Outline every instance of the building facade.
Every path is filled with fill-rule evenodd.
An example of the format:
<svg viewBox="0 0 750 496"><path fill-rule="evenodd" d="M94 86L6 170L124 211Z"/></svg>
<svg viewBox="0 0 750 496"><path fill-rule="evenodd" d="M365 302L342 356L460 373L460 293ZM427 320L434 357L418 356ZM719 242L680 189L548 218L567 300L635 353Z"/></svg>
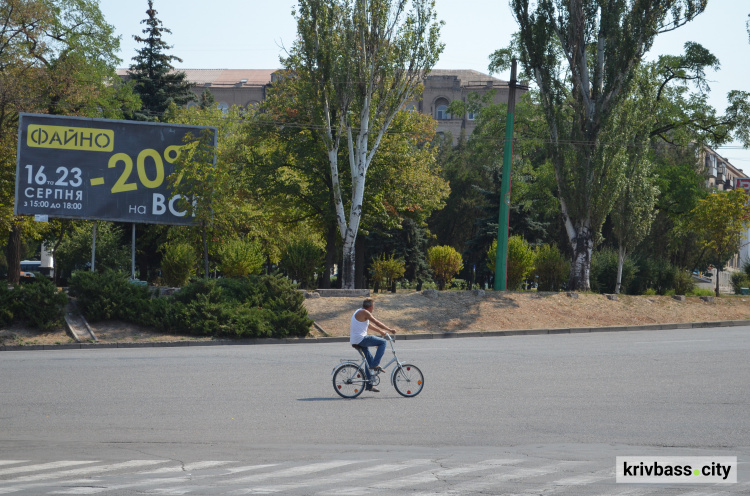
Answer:
<svg viewBox="0 0 750 496"><path fill-rule="evenodd" d="M476 126L474 113L468 113L462 116L455 116L448 113L448 105L455 100L466 102L469 94L473 92L482 95L493 92L492 103L508 103L509 83L474 70L457 70L435 69L428 74L424 81L424 89L420 100L406 104L426 115L432 115L437 121L437 132L451 135L455 143L461 134L470 135ZM269 88L277 79L278 69L183 69L188 81L194 84L192 90L198 99L206 89L210 90L219 108L226 109L235 106L246 108L264 100ZM120 69L117 74L127 79L127 69ZM516 90L517 103L525 90ZM188 106L197 105L196 101Z"/></svg>

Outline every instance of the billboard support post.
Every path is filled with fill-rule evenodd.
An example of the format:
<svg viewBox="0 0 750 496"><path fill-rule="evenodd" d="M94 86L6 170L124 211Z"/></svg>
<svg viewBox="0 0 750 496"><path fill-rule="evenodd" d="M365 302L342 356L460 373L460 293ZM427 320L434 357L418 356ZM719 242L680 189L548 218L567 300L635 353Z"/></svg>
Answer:
<svg viewBox="0 0 750 496"><path fill-rule="evenodd" d="M135 281L135 261L136 239L136 225L134 222L132 225L132 235L131 258L131 279Z"/></svg>
<svg viewBox="0 0 750 496"><path fill-rule="evenodd" d="M93 224L92 240L92 244L91 267L91 272L95 272L95 259L96 247L97 229L98 221L95 220Z"/></svg>

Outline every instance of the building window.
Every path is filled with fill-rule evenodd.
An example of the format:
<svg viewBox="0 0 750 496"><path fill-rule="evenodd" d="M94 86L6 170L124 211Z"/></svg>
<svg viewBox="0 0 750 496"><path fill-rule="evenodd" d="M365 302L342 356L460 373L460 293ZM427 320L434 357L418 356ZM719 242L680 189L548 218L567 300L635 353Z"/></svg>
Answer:
<svg viewBox="0 0 750 496"><path fill-rule="evenodd" d="M469 111L467 114L467 119L470 121L474 121L476 118L476 113L472 111Z"/></svg>
<svg viewBox="0 0 750 496"><path fill-rule="evenodd" d="M228 112L229 106L228 104L224 102L221 102L216 106L224 113Z"/></svg>
<svg viewBox="0 0 750 496"><path fill-rule="evenodd" d="M436 119L439 120L445 120L450 119L450 115L447 110L447 105L442 104L437 107L436 114Z"/></svg>

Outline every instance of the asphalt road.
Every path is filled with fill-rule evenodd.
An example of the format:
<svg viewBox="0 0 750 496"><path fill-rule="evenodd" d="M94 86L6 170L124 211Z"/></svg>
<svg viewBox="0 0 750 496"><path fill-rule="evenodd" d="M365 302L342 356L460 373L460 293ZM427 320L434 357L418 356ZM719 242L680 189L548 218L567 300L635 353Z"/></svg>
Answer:
<svg viewBox="0 0 750 496"><path fill-rule="evenodd" d="M380 393L366 393L352 401L334 395L330 372L340 359L356 357L346 343L317 344L6 352L0 354L0 493L44 494L64 486L69 494L93 494L79 489L73 478L99 472L68 468L69 476L43 477L56 463L93 460L113 469L108 479L94 479L111 494L144 494L128 488L144 483L125 465L134 461L176 463L183 474L188 466L205 478L195 494L226 494L222 491L262 492L246 480L234 483L224 479L233 469L264 466L254 480L287 482L272 492L311 494L340 488L341 482L325 470L340 474L343 467L371 474L374 480L353 484L345 494L447 493L682 494L684 488L614 485L615 455L738 456L739 484L711 487L719 494L750 492L750 361L750 327L397 341L399 359L419 365L425 376L425 389L417 398L402 398L383 380ZM381 473L397 469L404 484L384 483ZM219 473L219 463L234 463ZM437 474L422 481L419 473ZM320 480L309 475L323 471Z"/></svg>

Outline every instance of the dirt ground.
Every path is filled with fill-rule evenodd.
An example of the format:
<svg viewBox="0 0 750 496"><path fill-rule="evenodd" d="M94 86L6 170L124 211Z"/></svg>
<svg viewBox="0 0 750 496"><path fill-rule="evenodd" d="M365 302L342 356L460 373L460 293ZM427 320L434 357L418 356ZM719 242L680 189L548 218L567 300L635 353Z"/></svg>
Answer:
<svg viewBox="0 0 750 496"><path fill-rule="evenodd" d="M684 301L678 301L668 296L619 296L618 302L609 300L602 294L579 294L577 299L562 293L510 292L496 293L489 291L479 296L467 291L455 292L440 292L435 299L415 292L375 294L375 317L405 333L464 331L485 331L519 329L586 327L664 323L700 322L750 319L750 297L723 296L708 304L697 297L689 297ZM348 336L351 313L361 306L362 298L331 297L306 299L305 304L310 316L328 336ZM104 322L91 325L100 343L125 342L155 342L211 339L163 333L155 330L118 322ZM0 345L66 344L75 342L62 328L45 333L19 326L0 329ZM325 335L312 328L310 337L319 337Z"/></svg>

